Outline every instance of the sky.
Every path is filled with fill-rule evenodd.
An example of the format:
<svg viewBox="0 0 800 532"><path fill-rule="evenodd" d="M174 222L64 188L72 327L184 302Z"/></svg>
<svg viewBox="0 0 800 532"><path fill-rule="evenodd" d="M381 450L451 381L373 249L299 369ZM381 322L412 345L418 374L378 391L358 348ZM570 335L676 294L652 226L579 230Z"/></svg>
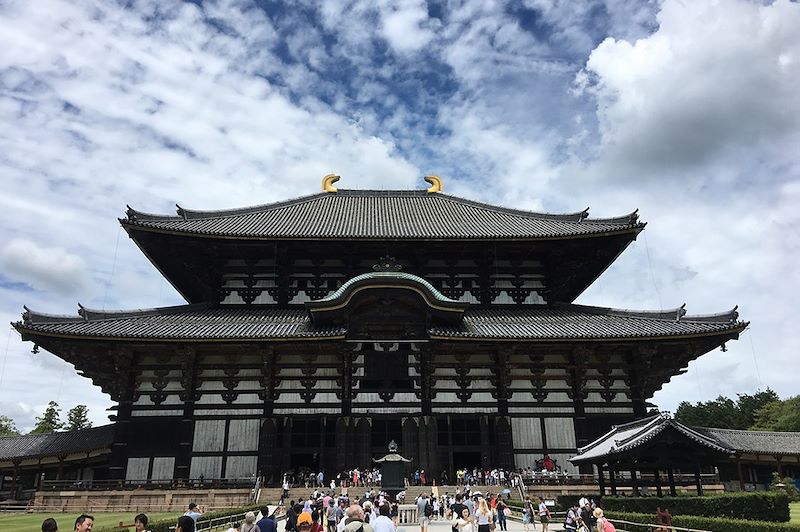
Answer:
<svg viewBox="0 0 800 532"><path fill-rule="evenodd" d="M44 312L75 314L78 304L99 309L144 308L183 303L117 224L127 205L146 212L173 213L175 204L194 209L219 209L260 204L316 193L325 173L341 174L340 188L422 189L424 174L441 175L447 193L509 207L549 212L576 212L590 205L592 217L616 216L638 209L648 228L576 302L617 308L667 309L686 303L689 314L721 312L738 305L741 318L752 323L740 339L691 363L686 374L672 379L651 401L672 412L682 400L703 401L772 387L782 398L797 394L798 331L794 304L800 293L796 262L800 249L800 4L791 1L759 2L732 0L440 1L177 1L0 0L0 321L19 321L23 305ZM0 335L0 411L26 432L51 399L65 410L86 403L94 424L105 424L111 400L62 360L42 350L37 354L8 326L5 343Z"/></svg>

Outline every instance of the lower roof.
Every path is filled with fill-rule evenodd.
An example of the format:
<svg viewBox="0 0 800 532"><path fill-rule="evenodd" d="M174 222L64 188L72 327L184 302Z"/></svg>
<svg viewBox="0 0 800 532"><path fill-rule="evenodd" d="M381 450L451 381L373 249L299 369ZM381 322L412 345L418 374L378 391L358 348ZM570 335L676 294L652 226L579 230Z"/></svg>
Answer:
<svg viewBox="0 0 800 532"><path fill-rule="evenodd" d="M569 460L574 463L603 463L614 460L618 457L638 447L645 447L660 433L667 429L675 430L694 443L725 455L742 454L777 455L787 455L800 456L800 432L774 432L725 429L702 427L691 427L683 424L666 414L656 415L613 427L610 431L591 443L579 449L577 455Z"/></svg>
<svg viewBox="0 0 800 532"><path fill-rule="evenodd" d="M78 316L54 316L26 310L21 321L13 324L24 337L63 337L79 339L110 339L136 341L235 341L329 339L342 338L348 334L345 326L312 323L309 311L303 308L280 309L272 307L215 307L200 304L131 311L105 312L81 308ZM740 321L735 311L709 316L685 316L682 308L669 311L650 312L623 310L567 304L555 306L503 307L486 309L476 308L466 309L460 323L432 323L427 330L431 338L444 339L539 341L677 339L704 336L737 336L749 323Z"/></svg>
<svg viewBox="0 0 800 532"><path fill-rule="evenodd" d="M55 432L46 434L0 437L0 460L13 460L66 455L87 452L109 447L113 440L114 424L63 432Z"/></svg>

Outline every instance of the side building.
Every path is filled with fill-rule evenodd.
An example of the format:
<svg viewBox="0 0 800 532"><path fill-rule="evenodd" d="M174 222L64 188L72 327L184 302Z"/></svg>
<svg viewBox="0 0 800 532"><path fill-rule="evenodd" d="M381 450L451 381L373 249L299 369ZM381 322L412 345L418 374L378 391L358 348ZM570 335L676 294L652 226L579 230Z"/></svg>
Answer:
<svg viewBox="0 0 800 532"><path fill-rule="evenodd" d="M80 307L78 317L55 316L27 310L15 327L28 340L71 363L118 403L107 475L110 479L248 478L258 474L274 481L282 471L306 467L331 473L369 465L395 439L404 454L436 477L461 466L527 467L547 453L568 471L578 472L566 459L612 426L645 416L648 398L692 360L738 336L747 325L732 311L706 316L686 316L684 309L647 312L584 306L572 303L646 227L634 213L613 219L589 219L587 211L564 215L542 214L488 205L444 194L439 179L430 177L431 189L404 191L337 190L327 177L322 193L252 208L207 212L178 208L177 216L150 215L131 209L120 223L142 252L187 301L185 306L108 313Z"/></svg>

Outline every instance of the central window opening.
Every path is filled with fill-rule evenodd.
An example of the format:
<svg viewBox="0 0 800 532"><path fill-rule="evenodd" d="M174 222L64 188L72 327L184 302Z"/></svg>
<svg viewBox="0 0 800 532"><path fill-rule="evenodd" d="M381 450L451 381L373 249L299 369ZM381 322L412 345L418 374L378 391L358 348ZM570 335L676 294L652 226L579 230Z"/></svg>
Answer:
<svg viewBox="0 0 800 532"><path fill-rule="evenodd" d="M409 359L411 355L410 350L401 348L395 351L376 351L371 347L364 351L364 376L361 380L360 389L364 391L406 391L413 390L413 383L409 373Z"/></svg>

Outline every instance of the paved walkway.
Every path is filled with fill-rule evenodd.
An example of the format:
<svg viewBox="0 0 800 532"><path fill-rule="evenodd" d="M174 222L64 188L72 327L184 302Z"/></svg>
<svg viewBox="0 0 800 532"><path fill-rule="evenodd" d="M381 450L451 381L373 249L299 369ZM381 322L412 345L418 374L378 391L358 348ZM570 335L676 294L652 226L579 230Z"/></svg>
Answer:
<svg viewBox="0 0 800 532"><path fill-rule="evenodd" d="M451 532L450 522L448 520L441 519L432 521L427 532ZM524 528L521 522L512 520L507 520L507 526L508 532L525 532ZM397 532L420 532L420 526L400 525ZM563 531L563 525L560 523L550 523L548 530L553 532L558 531ZM542 532L542 525L537 522L535 527L529 526L529 532ZM495 532L500 532L498 527Z"/></svg>

